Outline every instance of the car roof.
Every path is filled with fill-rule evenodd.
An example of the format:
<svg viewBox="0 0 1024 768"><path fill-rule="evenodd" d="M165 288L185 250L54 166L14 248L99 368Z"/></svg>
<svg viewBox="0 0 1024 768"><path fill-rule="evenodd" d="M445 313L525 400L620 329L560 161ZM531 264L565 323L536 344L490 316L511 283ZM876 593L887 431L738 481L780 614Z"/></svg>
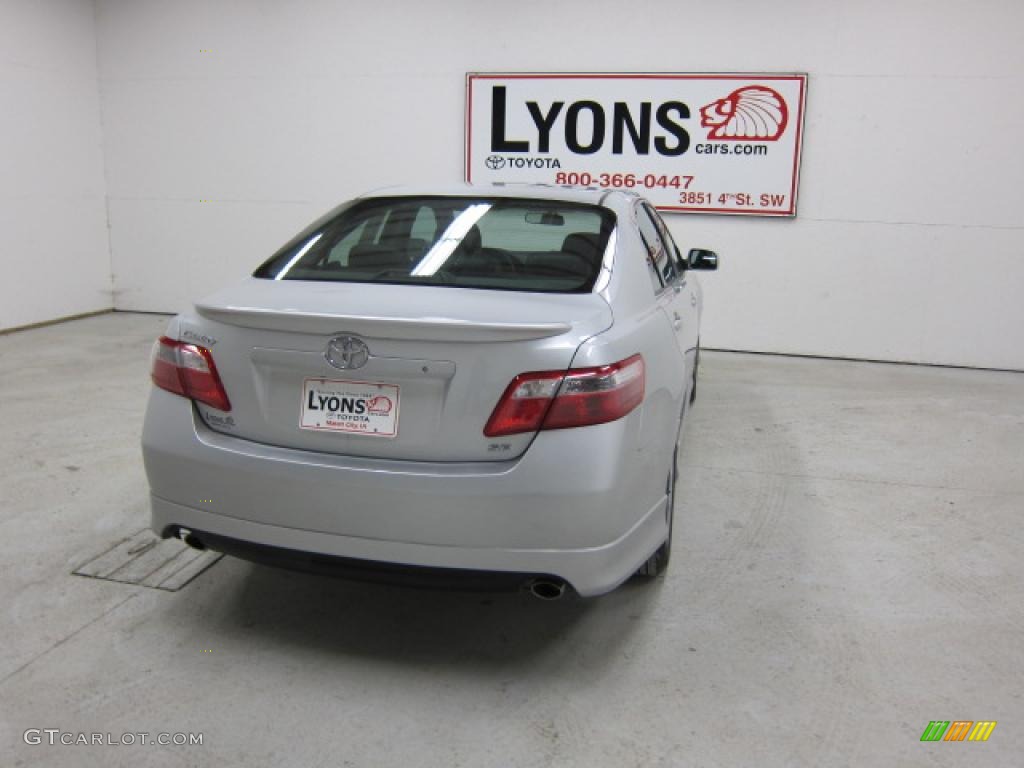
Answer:
<svg viewBox="0 0 1024 768"><path fill-rule="evenodd" d="M376 189L359 196L360 199L379 197L432 196L450 196L455 197L478 196L537 199L580 203L613 207L608 198L611 196L634 197L620 191L611 191L604 189L517 183L475 184L460 183L462 184L393 186Z"/></svg>

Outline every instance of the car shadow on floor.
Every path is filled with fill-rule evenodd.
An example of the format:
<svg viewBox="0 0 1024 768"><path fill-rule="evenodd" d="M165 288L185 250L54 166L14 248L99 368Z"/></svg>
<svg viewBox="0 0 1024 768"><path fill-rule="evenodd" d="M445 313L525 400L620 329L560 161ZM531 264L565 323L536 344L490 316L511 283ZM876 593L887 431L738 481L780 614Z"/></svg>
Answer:
<svg viewBox="0 0 1024 768"><path fill-rule="evenodd" d="M227 642L244 634L244 644L302 649L324 655L356 656L409 664L490 665L526 660L559 645L592 654L594 664L615 653L656 604L662 581L647 584L630 581L611 594L598 598L583 599L568 591L560 600L543 601L524 591L473 592L372 584L293 572L225 558L232 574L216 586L222 593L202 615L213 625L203 629L219 632Z"/></svg>

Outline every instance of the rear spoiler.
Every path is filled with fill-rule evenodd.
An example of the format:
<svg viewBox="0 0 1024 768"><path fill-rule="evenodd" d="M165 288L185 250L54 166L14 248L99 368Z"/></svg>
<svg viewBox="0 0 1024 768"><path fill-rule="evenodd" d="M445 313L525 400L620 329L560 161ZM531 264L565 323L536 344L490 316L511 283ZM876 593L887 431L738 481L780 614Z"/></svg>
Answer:
<svg viewBox="0 0 1024 768"><path fill-rule="evenodd" d="M562 335L572 329L572 324L556 322L546 323L476 322L440 317L417 318L356 316L331 313L314 313L290 310L196 304L196 310L203 317L230 325L269 330L327 335L337 333L348 332L370 337L389 339L460 342L499 342L538 339Z"/></svg>

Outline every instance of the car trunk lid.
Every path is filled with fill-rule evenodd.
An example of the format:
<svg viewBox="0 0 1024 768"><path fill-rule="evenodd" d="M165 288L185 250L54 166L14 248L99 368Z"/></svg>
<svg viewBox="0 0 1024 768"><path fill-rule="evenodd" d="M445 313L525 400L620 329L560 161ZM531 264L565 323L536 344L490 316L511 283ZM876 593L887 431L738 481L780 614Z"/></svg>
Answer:
<svg viewBox="0 0 1024 768"><path fill-rule="evenodd" d="M213 356L233 407L230 417L198 404L209 427L253 441L310 451L401 460L446 461L494 461L514 458L527 449L533 434L486 438L482 430L511 378L526 371L568 369L580 343L612 325L611 309L595 294L545 294L429 286L269 280L250 278L197 304L195 313L184 316L179 333L211 338ZM345 343L353 346L355 367L345 369ZM369 351L363 362L359 342Z"/></svg>

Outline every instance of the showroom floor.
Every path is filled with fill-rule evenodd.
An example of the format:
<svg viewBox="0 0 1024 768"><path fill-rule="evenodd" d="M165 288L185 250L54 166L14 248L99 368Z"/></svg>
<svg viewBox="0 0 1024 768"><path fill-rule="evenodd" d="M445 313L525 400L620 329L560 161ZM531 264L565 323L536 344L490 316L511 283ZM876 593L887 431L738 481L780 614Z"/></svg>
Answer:
<svg viewBox="0 0 1024 768"><path fill-rule="evenodd" d="M1024 750L1024 556L1024 374L707 352L703 357L700 397L684 433L674 558L668 577L652 585L628 584L605 598L544 603L522 594L443 593L356 584L272 570L225 557L178 592L72 576L81 563L147 524L147 500L138 442L146 394L149 350L166 317L114 314L0 336L0 601L3 607L0 671L0 764L7 766L224 765L269 766L571 766L1018 765ZM30 727L72 733L202 732L201 747L26 745L23 733ZM920 743L926 724L933 720L998 720L988 743Z"/></svg>

